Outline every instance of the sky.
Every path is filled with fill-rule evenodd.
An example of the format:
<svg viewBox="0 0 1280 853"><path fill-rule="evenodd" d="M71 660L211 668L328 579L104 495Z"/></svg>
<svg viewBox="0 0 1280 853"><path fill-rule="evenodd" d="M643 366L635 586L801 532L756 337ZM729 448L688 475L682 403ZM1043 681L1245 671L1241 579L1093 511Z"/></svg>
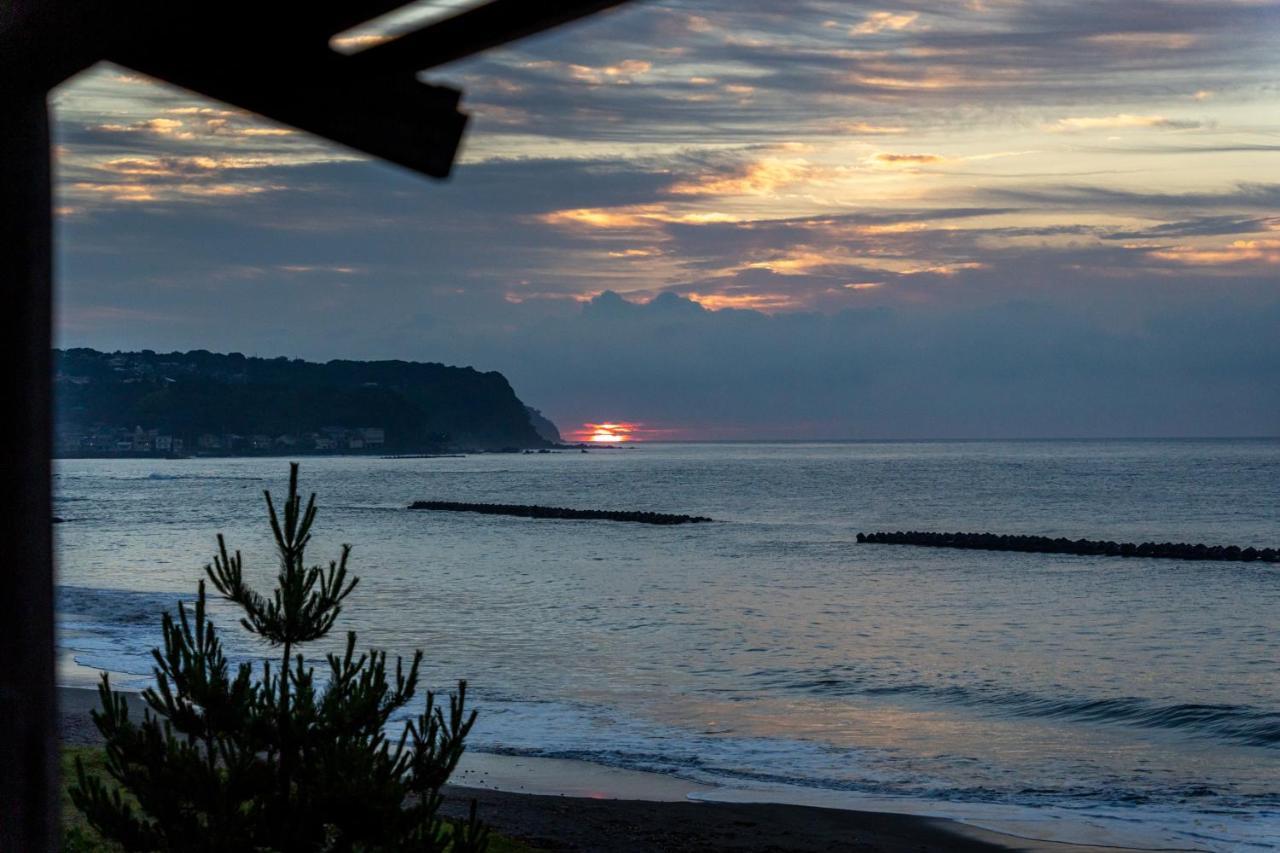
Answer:
<svg viewBox="0 0 1280 853"><path fill-rule="evenodd" d="M431 72L424 79L461 87L471 122L453 177L437 183L109 64L82 74L55 93L58 230L57 344L105 349L208 350L309 358L402 358L502 371L520 396L572 435L586 423L622 423L634 439L834 439L1280 435L1280 0L924 0L903 5L815 0L666 0L639 3ZM439 3L418 3L399 16L336 36L334 48L352 53L442 11Z"/></svg>

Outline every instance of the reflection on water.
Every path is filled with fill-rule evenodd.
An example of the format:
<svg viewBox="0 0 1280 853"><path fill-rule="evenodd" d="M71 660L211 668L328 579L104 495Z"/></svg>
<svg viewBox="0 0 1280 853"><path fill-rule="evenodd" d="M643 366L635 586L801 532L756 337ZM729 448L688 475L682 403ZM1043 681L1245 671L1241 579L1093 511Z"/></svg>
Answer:
<svg viewBox="0 0 1280 853"><path fill-rule="evenodd" d="M369 642L400 650L428 648L427 678L439 685L467 676L484 702L474 740L490 749L590 759L737 785L779 784L999 803L1054 803L1076 809L1112 809L1168 824L1174 815L1230 814L1219 849L1277 821L1280 702L1277 569L1256 564L1192 563L855 545L854 533L872 529L984 530L1134 541L1165 540L1277 545L1280 442L1218 441L646 446L631 451L410 460L304 459L303 485L321 493L315 559L330 557L342 541L354 542L353 569L365 579L343 618ZM145 675L159 611L178 593L189 595L221 529L266 579L272 570L260 491L285 486L286 460L65 461L57 469L63 641L82 663ZM669 528L403 511L416 498L680 512L712 516L724 523Z"/></svg>

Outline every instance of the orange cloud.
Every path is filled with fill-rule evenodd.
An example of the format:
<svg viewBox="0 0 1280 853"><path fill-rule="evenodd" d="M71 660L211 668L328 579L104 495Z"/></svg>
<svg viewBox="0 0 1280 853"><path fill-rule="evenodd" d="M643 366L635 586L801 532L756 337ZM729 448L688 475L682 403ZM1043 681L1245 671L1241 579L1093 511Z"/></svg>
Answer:
<svg viewBox="0 0 1280 853"><path fill-rule="evenodd" d="M564 69L572 79L595 86L607 84L628 85L651 70L652 63L641 60L624 60L614 64L602 66L592 66L570 63L562 63L549 60L538 60L524 63L522 67L540 70L553 70Z"/></svg>
<svg viewBox="0 0 1280 853"><path fill-rule="evenodd" d="M104 170L118 174L138 176L171 176L177 173L167 162L167 158L117 158L103 162L100 167Z"/></svg>
<svg viewBox="0 0 1280 853"><path fill-rule="evenodd" d="M946 76L941 74L912 77L897 76L892 73L881 73L879 74L856 74L851 76L850 81L861 86L891 90L917 91L939 90L959 87L965 83L966 79L957 75ZM995 85L994 81L989 81L989 85Z"/></svg>
<svg viewBox="0 0 1280 853"><path fill-rule="evenodd" d="M546 223L556 225L583 225L600 229L617 229L643 227L651 224L651 218L642 213L630 212L624 209L594 208L580 208L556 211L541 215L539 219Z"/></svg>
<svg viewBox="0 0 1280 853"><path fill-rule="evenodd" d="M595 85L607 83L629 84L637 76L648 71L651 67L651 63L640 61L627 61L615 66L593 67L571 63L568 67L573 79Z"/></svg>
<svg viewBox="0 0 1280 853"><path fill-rule="evenodd" d="M114 133L144 133L177 139L194 139L194 134L188 130L184 129L184 124L181 120L165 118L153 118L128 124L108 123L97 126L97 130Z"/></svg>
<svg viewBox="0 0 1280 853"><path fill-rule="evenodd" d="M817 249L803 246L795 246L789 253L775 258L752 262L745 265L743 269L765 269L782 274L797 274L841 263L841 259L834 257Z"/></svg>
<svg viewBox="0 0 1280 853"><path fill-rule="evenodd" d="M185 106L170 108L165 110L165 114L178 115L212 116L219 117L229 117L241 115L233 110L201 106Z"/></svg>
<svg viewBox="0 0 1280 853"><path fill-rule="evenodd" d="M800 308L804 305L790 294L780 293L703 293L689 292L687 298L710 310L735 309L746 309L767 312Z"/></svg>
<svg viewBox="0 0 1280 853"><path fill-rule="evenodd" d="M710 177L674 184L669 191L675 195L756 196L769 195L781 187L801 181L811 173L811 167L804 160L785 160L777 158L766 158L750 164L738 174L728 177Z"/></svg>
<svg viewBox="0 0 1280 853"><path fill-rule="evenodd" d="M662 223L687 223L698 224L739 221L736 217L717 211L676 212L661 204L649 204L602 208L583 208L554 211L537 216L535 220L548 224L570 227L584 226L595 229L620 229L653 228Z"/></svg>
<svg viewBox="0 0 1280 853"><path fill-rule="evenodd" d="M200 198L219 198L248 196L283 188L278 186L252 185L224 183L210 184L193 184L188 183L176 185L170 188L171 193L176 196L186 196Z"/></svg>
<svg viewBox="0 0 1280 853"><path fill-rule="evenodd" d="M943 162L944 158L938 155L930 154L920 154L878 153L871 158L878 163L889 165L922 165Z"/></svg>
<svg viewBox="0 0 1280 853"><path fill-rule="evenodd" d="M1187 246L1181 246L1150 251L1150 256L1190 266L1215 266L1225 264L1258 263L1273 265L1280 265L1280 239L1265 238L1236 240L1224 247L1203 249Z"/></svg>
<svg viewBox="0 0 1280 853"><path fill-rule="evenodd" d="M294 161L281 158L263 156L251 157L228 156L224 157L196 156L187 157L166 156L162 157L124 157L105 160L94 167L113 174L144 177L160 177L203 176L221 171L265 168Z"/></svg>
<svg viewBox="0 0 1280 853"><path fill-rule="evenodd" d="M884 11L870 13L863 22L849 29L849 34L854 36L875 34L887 31L899 31L909 28L919 17L919 13L895 13Z"/></svg>
<svg viewBox="0 0 1280 853"><path fill-rule="evenodd" d="M157 200L152 187L141 183L108 183L78 182L72 185L78 191L107 197L114 201L131 202L148 202Z"/></svg>
<svg viewBox="0 0 1280 853"><path fill-rule="evenodd" d="M264 137L285 136L292 135L294 131L287 128L248 127L228 130L228 134L249 137Z"/></svg>
<svg viewBox="0 0 1280 853"><path fill-rule="evenodd" d="M264 126L249 123L248 117L234 111L215 108L189 106L165 110L166 115L182 115L184 119L161 117L141 120L126 124L110 123L98 125L95 129L109 133L142 134L177 140L195 140L199 134L229 137L276 137L293 135L294 131L287 128Z"/></svg>
<svg viewBox="0 0 1280 853"><path fill-rule="evenodd" d="M951 277L962 271L985 269L990 265L981 262L971 261L965 262L946 263L906 269L901 272L905 275L930 274Z"/></svg>
<svg viewBox="0 0 1280 853"><path fill-rule="evenodd" d="M860 121L838 121L831 124L833 130L843 133L863 135L888 135L905 133L909 130L906 126L890 125L881 125Z"/></svg>
<svg viewBox="0 0 1280 853"><path fill-rule="evenodd" d="M912 153L880 152L865 158L864 163L871 168L883 170L894 170L909 173L915 173L928 166L939 166L950 161L947 157L930 153Z"/></svg>
<svg viewBox="0 0 1280 853"><path fill-rule="evenodd" d="M222 183L204 183L149 184L138 182L126 182L114 183L81 181L71 185L75 191L109 199L116 202L138 203L183 198L222 198L247 196L281 188L277 186Z"/></svg>

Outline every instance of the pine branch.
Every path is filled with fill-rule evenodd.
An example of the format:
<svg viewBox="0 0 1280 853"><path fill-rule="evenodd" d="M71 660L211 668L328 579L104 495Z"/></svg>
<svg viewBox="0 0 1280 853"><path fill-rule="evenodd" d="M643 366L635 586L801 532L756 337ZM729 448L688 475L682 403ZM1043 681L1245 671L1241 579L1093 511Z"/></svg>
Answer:
<svg viewBox="0 0 1280 853"><path fill-rule="evenodd" d="M223 536L204 576L220 596L241 610L240 625L279 651L278 667L265 658L260 670L246 662L232 669L208 609L205 581L200 580L194 605L179 601L175 614L163 614L161 646L153 650L154 684L144 691L142 722L130 721L127 703L104 676L98 692L102 707L92 715L106 742L106 771L114 786L78 767L71 798L96 829L128 850L218 852L231 850L432 852L481 853L488 836L472 808L470 820L449 830L438 814L442 788L459 761L477 714L466 709L466 681L444 709L428 691L425 712L404 725L394 744L387 736L387 725L415 698L423 653L396 659L393 672L385 650L356 653L357 636L350 632L341 654L328 654L322 687L299 647L329 634L359 579L348 574L349 544L325 567L305 563L317 511L314 494L302 504L296 464L291 466L288 493L279 507L265 494L279 565L274 590L264 596L246 584L241 552L230 553Z"/></svg>

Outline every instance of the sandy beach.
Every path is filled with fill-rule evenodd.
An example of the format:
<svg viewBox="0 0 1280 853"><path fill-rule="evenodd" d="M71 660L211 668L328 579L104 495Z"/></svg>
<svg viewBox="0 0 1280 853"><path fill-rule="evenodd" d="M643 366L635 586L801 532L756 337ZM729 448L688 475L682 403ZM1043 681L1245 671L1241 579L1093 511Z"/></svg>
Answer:
<svg viewBox="0 0 1280 853"><path fill-rule="evenodd" d="M741 851L745 853L808 853L812 851L858 851L888 853L933 853L979 851L1023 851L1027 853L1112 853L1139 848L1064 843L1024 838L976 827L958 821L921 815L769 802L711 801L715 791L674 777L605 767L580 761L512 756L468 752L446 794L445 813L463 817L469 800L477 800L482 818L498 831L540 849L592 853L639 853L651 851ZM93 745L101 741L88 712L97 706L96 690L65 686L59 691L61 736L66 745Z"/></svg>

